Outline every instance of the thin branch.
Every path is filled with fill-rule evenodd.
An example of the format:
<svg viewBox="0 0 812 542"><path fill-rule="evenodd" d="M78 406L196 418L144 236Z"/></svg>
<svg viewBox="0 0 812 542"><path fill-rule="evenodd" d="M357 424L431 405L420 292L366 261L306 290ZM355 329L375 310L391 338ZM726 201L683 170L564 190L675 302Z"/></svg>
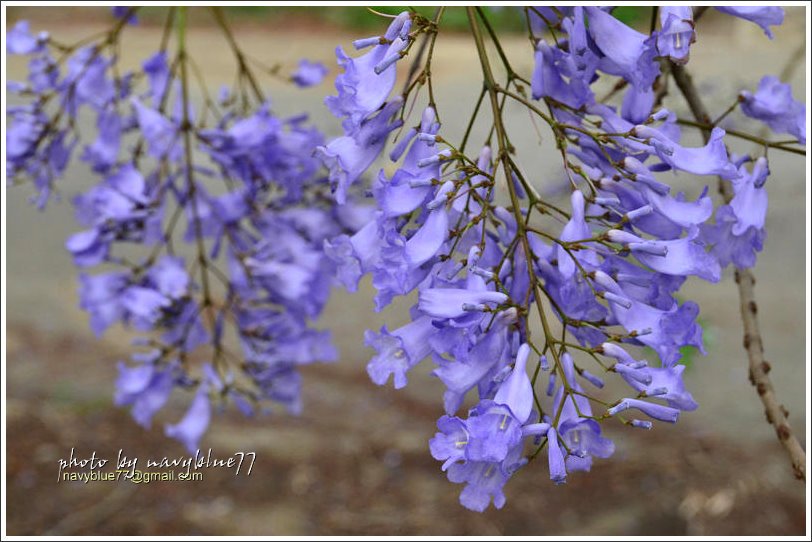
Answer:
<svg viewBox="0 0 812 542"><path fill-rule="evenodd" d="M565 391L564 399L571 394L572 386L567 380L559 354L554 347L555 339L552 334L548 320L542 304L542 297L533 265L533 253L530 246L518 196L512 178L510 165L506 159L509 154L506 131L503 123L502 112L498 96L498 87L495 81L486 50L483 37L477 21L475 7L466 7L468 20L477 50L483 74L484 84L490 99L498 150L498 160L503 167L517 229L517 236L520 240L527 265L527 273L546 342L554 359L556 369L560 375ZM563 409L558 409L552 424L556 427ZM530 335L528 326L527 335L529 341Z"/></svg>
<svg viewBox="0 0 812 542"><path fill-rule="evenodd" d="M401 93L401 95L406 95L408 90L411 88L415 77L421 69L421 65L431 37L429 34L425 34L423 39L415 55L414 56L407 75L405 79Z"/></svg>
<svg viewBox="0 0 812 542"><path fill-rule="evenodd" d="M190 84L188 73L188 52L186 46L186 15L187 7L180 7L177 14L178 30L178 58L181 82L182 118L181 128L183 137L184 159L185 166L184 173L186 183L187 201L191 210L194 233L197 249L197 261L200 266L200 271L203 299L201 308L207 315L212 334L216 328L215 316L211 311L213 303L212 291L209 280L209 272L202 226L202 221L198 207L196 191L197 185L194 178L194 172L192 142L192 133L194 129L190 121L191 105L189 88ZM215 350L219 349L219 342L215 345ZM215 367L218 361L215 357Z"/></svg>
<svg viewBox="0 0 812 542"><path fill-rule="evenodd" d="M221 28L237 61L240 74L245 76L256 98L261 104L267 101L263 92L246 62L246 56L240 48L232 32L220 7L214 7L211 8L217 23Z"/></svg>
<svg viewBox="0 0 812 542"><path fill-rule="evenodd" d="M763 341L757 316L757 307L754 290L755 278L749 269L736 270L735 276L740 298L740 309L744 330L743 344L749 358L749 377L763 404L768 422L774 427L779 441L789 455L796 478L805 481L806 458L804 450L787 421L788 412L778 399L768 374L771 365L764 359ZM672 65L672 74L692 113L698 122L707 122L709 115L688 73L680 65ZM719 179L719 189L726 203L730 202L734 195L731 185ZM707 142L709 130L703 129L703 136Z"/></svg>
<svg viewBox="0 0 812 542"><path fill-rule="evenodd" d="M700 7L695 7L693 13L693 20L695 24L706 12L710 7L711 6L698 6Z"/></svg>
<svg viewBox="0 0 812 542"><path fill-rule="evenodd" d="M654 33L656 29L657 25L658 18L659 12L659 6L653 6L652 10L650 22L650 35Z"/></svg>

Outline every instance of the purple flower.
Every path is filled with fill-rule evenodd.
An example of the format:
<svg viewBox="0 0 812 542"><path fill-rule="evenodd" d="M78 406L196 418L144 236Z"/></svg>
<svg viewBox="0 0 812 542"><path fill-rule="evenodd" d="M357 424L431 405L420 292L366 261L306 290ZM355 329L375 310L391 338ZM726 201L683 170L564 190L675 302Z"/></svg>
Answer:
<svg viewBox="0 0 812 542"><path fill-rule="evenodd" d="M508 296L503 293L485 290L477 291L455 288L428 288L420 291L418 304L421 311L435 318L441 318L452 319L461 317L472 311L483 310L491 304L498 305L508 301Z"/></svg>
<svg viewBox="0 0 812 542"><path fill-rule="evenodd" d="M600 67L605 72L623 77L635 86L640 87L650 86L659 73L659 64L653 61L656 54L656 36L648 36L632 29L608 13L596 7L585 7L589 20L589 32L596 45L605 56L601 61Z"/></svg>
<svg viewBox="0 0 812 542"><path fill-rule="evenodd" d="M77 216L82 222L94 226L92 230L79 233L68 239L67 248L73 253L76 264L85 266L97 264L106 258L111 243L117 240L122 241L127 240L151 245L162 237L161 226L162 213L161 208L156 206L147 184L139 172L132 165L127 165L105 178L103 183L94 187L85 194L76 197L74 201Z"/></svg>
<svg viewBox="0 0 812 542"><path fill-rule="evenodd" d="M707 189L693 202L686 201L683 192L676 196L662 195L645 186L641 191L647 202L652 208L655 213L660 215L672 223L684 228L689 228L693 226L698 226L708 220L713 212L713 202L707 194ZM634 224L642 229L645 229L643 225L636 223Z"/></svg>
<svg viewBox="0 0 812 542"><path fill-rule="evenodd" d="M186 271L182 258L170 256L162 256L148 272L148 276L151 283L155 286L156 290L166 297L172 299L179 299L187 294L189 290L190 279Z"/></svg>
<svg viewBox="0 0 812 542"><path fill-rule="evenodd" d="M575 190L571 195L571 217L562 230L560 236L561 241L570 242L588 239L592 237L592 232L585 219L585 202L583 194L580 190ZM572 278L578 270L578 264L597 264L596 254L591 249L583 250L565 250L561 245L556 245L558 264L558 269L566 279Z"/></svg>
<svg viewBox="0 0 812 542"><path fill-rule="evenodd" d="M695 40L695 34L692 8L688 6L660 6L659 13L661 28L657 36L657 48L660 56L667 56L674 62L681 64L687 63L691 45Z"/></svg>
<svg viewBox="0 0 812 542"><path fill-rule="evenodd" d="M580 69L584 69L590 63L588 58L594 56L589 46L589 38L585 22L584 13L584 8L579 6L572 7L572 18L566 18L562 21L562 25L565 29L569 37L569 43L570 53L575 60L576 66Z"/></svg>
<svg viewBox="0 0 812 542"><path fill-rule="evenodd" d="M615 452L615 444L610 440L601 436L601 429L599 424L593 420L581 419L577 421L562 422L557 429L564 443L569 447L570 453L566 459L567 471L589 471L592 467L592 457L598 457L605 460Z"/></svg>
<svg viewBox="0 0 812 542"><path fill-rule="evenodd" d="M131 102L135 111L138 124L143 133L143 137L147 142L150 155L157 159L168 157L172 160L180 150L179 139L180 130L178 126L155 110L142 105L139 101L133 98Z"/></svg>
<svg viewBox="0 0 812 542"><path fill-rule="evenodd" d="M302 59L299 63L298 68L291 76L293 82L300 87L305 88L320 84L329 71L327 67L320 62L312 62L306 59Z"/></svg>
<svg viewBox="0 0 812 542"><path fill-rule="evenodd" d="M560 49L551 47L542 38L537 45L535 55L535 67L532 75L531 84L532 95L534 99L548 97L572 107L577 108L594 101L594 96L588 84L594 70L587 66L579 71L576 61L572 56L565 56Z"/></svg>
<svg viewBox="0 0 812 542"><path fill-rule="evenodd" d="M442 468L443 472L447 470L449 466L459 461L465 461L465 449L469 439L465 422L459 418L445 415L437 421L437 426L440 431L431 439L429 443L432 456L437 460L444 461Z"/></svg>
<svg viewBox="0 0 812 542"><path fill-rule="evenodd" d="M432 193L431 180L440 177L440 167L439 163L421 167L419 164L438 152L433 142L425 140L438 133L440 126L436 121L436 114L433 108L427 107L423 113L420 128L421 137L417 137L417 131L411 131L402 138L397 147L390 156L394 160L398 159L408 146L408 150L402 164L389 181L381 169L377 184L373 186L373 193L384 217L394 217L410 213L419 207Z"/></svg>
<svg viewBox="0 0 812 542"><path fill-rule="evenodd" d="M107 78L108 67L111 63L111 59L105 59L96 48L91 46L80 49L68 60L66 76L61 84L61 88L65 104L72 116L76 116L79 106L87 104L97 110L101 110L110 105L115 97L115 88L113 82Z"/></svg>
<svg viewBox="0 0 812 542"><path fill-rule="evenodd" d="M526 363L530 353L530 348L528 344L521 344L517 354L515 364L510 374L500 386L494 398L494 402L508 407L513 415L520 424L526 423L530 416L533 406L533 389L526 372Z"/></svg>
<svg viewBox="0 0 812 542"><path fill-rule="evenodd" d="M167 329L160 338L164 343L176 346L183 352L190 352L210 341L210 336L203 324L200 308L196 302L192 301L175 302L164 315Z"/></svg>
<svg viewBox="0 0 812 542"><path fill-rule="evenodd" d="M395 262L390 262L390 265L382 265L382 259L376 265L372 273L372 282L378 293L375 298L376 311L380 311L390 303L395 296L405 295L412 291L425 280L431 269L429 266L413 267L405 264L399 265ZM393 252L398 255L403 253L402 246L395 246ZM402 242L401 238L395 242Z"/></svg>
<svg viewBox="0 0 812 542"><path fill-rule="evenodd" d="M176 367L175 363L160 367L152 363L143 362L140 366L130 367L122 362L118 365L119 375L116 384L116 391L115 402L117 406L132 406L131 413L136 422L146 428L150 428L152 416L166 404L172 392L174 385L173 373Z"/></svg>
<svg viewBox="0 0 812 542"><path fill-rule="evenodd" d="M443 204L429 212L427 218L423 224L404 245L404 258L407 264L414 267L420 266L435 256L441 248L447 238L449 225L449 213Z"/></svg>
<svg viewBox="0 0 812 542"><path fill-rule="evenodd" d="M797 138L800 144L805 145L806 129L806 104L793 100L791 85L781 83L777 77L765 76L761 80L755 94L745 91L740 92L742 112L749 117L762 121L777 133L787 133Z"/></svg>
<svg viewBox="0 0 812 542"><path fill-rule="evenodd" d="M336 266L337 270L336 277L348 291L353 292L357 290L359 279L366 273L370 272L379 258L382 244L378 231L378 225L376 221L372 220L352 236L343 234L333 239L324 241L324 251L327 257L331 259Z"/></svg>
<svg viewBox="0 0 812 542"><path fill-rule="evenodd" d="M725 179L737 178L738 174L736 166L729 159L723 140L726 131L717 127L712 130L709 141L704 147L696 148L686 148L681 146L659 130L646 126L637 125L634 131L636 136L647 139L654 148L659 158L673 168L698 175L718 175Z"/></svg>
<svg viewBox="0 0 812 542"><path fill-rule="evenodd" d="M471 461L500 462L506 458L511 449L521 442L522 436L521 423L507 406L499 404L493 401L483 400L471 412L466 424L470 439L466 448L466 458Z"/></svg>
<svg viewBox="0 0 812 542"><path fill-rule="evenodd" d="M348 189L371 165L378 157L386 144L389 133L401 126L402 121L389 122L402 103L398 98L387 104L376 116L363 122L353 136L342 136L332 141L325 146L316 147L316 154L329 169L331 186L335 193L336 200L340 205L346 202Z"/></svg>
<svg viewBox="0 0 812 542"><path fill-rule="evenodd" d="M704 242L712 247L711 253L715 256L723 268L732 263L740 270L755 266L757 253L763 249L765 234L763 229L748 228L742 235L734 235L731 230L739 225L739 221L729 204L719 207L716 213L716 223L702 228L702 237Z"/></svg>
<svg viewBox="0 0 812 542"><path fill-rule="evenodd" d="M45 120L42 116L25 111L17 111L11 117L12 121L6 135L7 171L23 168L29 158L33 157L36 152L38 144L45 129Z"/></svg>
<svg viewBox="0 0 812 542"><path fill-rule="evenodd" d="M6 40L6 47L8 54L17 55L24 55L31 54L40 50L44 40L34 37L30 32L30 23L26 20L22 20L17 22L13 28L7 33ZM47 34L42 37L47 41Z"/></svg>
<svg viewBox="0 0 812 542"><path fill-rule="evenodd" d="M252 255L245 259L245 263L255 280L261 284L267 291L272 292L275 298L298 303L289 309L314 317L321 309L326 299L326 290L330 283L322 277L320 271L326 260L317 247L310 246L306 238L298 234L291 225L279 220L270 219L262 226L267 239L257 244Z"/></svg>
<svg viewBox="0 0 812 542"><path fill-rule="evenodd" d="M566 483L567 470L566 470L565 455L561 448L558 435L554 427L550 427L547 433L548 455L548 465L551 480L557 485Z"/></svg>
<svg viewBox="0 0 812 542"><path fill-rule="evenodd" d="M548 30L548 25L554 25L561 22L565 22L578 8L563 6L553 8L549 6L535 6L527 10L527 16L533 36L537 36Z"/></svg>
<svg viewBox="0 0 812 542"><path fill-rule="evenodd" d="M473 345L461 339L460 334L471 336L467 328L447 327L429 340L435 352L451 352L454 359L450 360L435 356L438 368L432 373L439 378L447 388L444 394L444 405L446 414L453 414L459 409L466 394L480 383L487 382L489 375L494 375L497 369L507 362L506 356L509 352L506 348L508 327L516 322L517 318L515 307L496 314L490 331ZM471 328L475 334L480 323L474 319Z"/></svg>
<svg viewBox="0 0 812 542"><path fill-rule="evenodd" d="M400 59L400 53L407 44L407 36L411 23L409 12L404 11L393 20L384 36L365 40L360 40L355 43L356 48L362 48L371 45L375 45L369 52L357 58L348 57L340 46L336 50L339 64L345 72L337 76L335 83L339 95L327 97L325 102L336 117L345 118L345 132L353 133L366 117L378 109L387 99L396 81L396 72L390 59Z"/></svg>
<svg viewBox="0 0 812 542"><path fill-rule="evenodd" d="M152 98L153 108L159 109L163 102L166 94L169 90L170 72L166 52L159 51L143 62L142 67L144 72L147 76L149 83L149 93Z"/></svg>
<svg viewBox="0 0 812 542"><path fill-rule="evenodd" d="M679 410L669 407L637 399L626 398L621 401L615 406L607 410L608 414L613 416L628 409L636 409L655 419L675 424L679 416Z"/></svg>
<svg viewBox="0 0 812 542"><path fill-rule="evenodd" d="M680 410L689 411L695 410L698 406L690 393L686 389L681 375L685 369L684 365L679 364L672 367L656 368L645 367L638 370L640 374L633 377L628 373L622 375L630 386L639 392L644 392L648 394L667 401L669 406ZM648 383L641 382L641 378L647 380Z"/></svg>
<svg viewBox="0 0 812 542"><path fill-rule="evenodd" d="M57 63L47 51L42 54L34 57L29 62L29 74L28 79L30 83L31 90L36 93L41 94L56 88L59 81L59 67Z"/></svg>
<svg viewBox="0 0 812 542"><path fill-rule="evenodd" d="M756 162L749 174L743 164L740 169L740 176L733 184L734 196L729 205L720 206L716 213L716 224L702 226L701 237L704 242L711 247L711 253L723 268L732 263L739 269L752 267L756 260L756 253L762 251L765 234L764 225L768 203L768 196L764 187L769 171L766 158L761 157Z"/></svg>
<svg viewBox="0 0 812 542"><path fill-rule="evenodd" d="M565 408L571 410L573 415L562 418L559 424L558 431L561 438L570 451L565 460L567 472L578 471L590 471L593 457L608 458L614 453L614 443L610 440L602 437L600 425L592 419L581 418L575 415L574 408L566 407L567 404L577 401L583 414L591 416L591 409L584 411L584 405L588 405L588 401L584 397L571 396L569 401L565 402Z"/></svg>
<svg viewBox="0 0 812 542"><path fill-rule="evenodd" d="M717 10L752 22L760 26L769 38L773 40L773 36L770 26L782 25L784 18L784 12L783 8L774 6L716 6Z"/></svg>
<svg viewBox="0 0 812 542"><path fill-rule="evenodd" d="M90 327L97 336L101 336L108 327L122 318L125 313L120 300L121 294L128 284L128 274L121 272L111 272L95 275L80 274L80 308L90 313Z"/></svg>
<svg viewBox="0 0 812 542"><path fill-rule="evenodd" d="M221 376L208 374L186 416L166 431L192 449L207 427L210 407L204 391L219 391L249 414L267 400L279 402L295 413L300 406L298 365L337 358L328 333L309 327L326 303L335 266L325 255L325 241L343 234L356 240L357 249L365 248L355 234L365 223L377 235L376 215L351 200L339 211L327 197L328 182L313 150L324 142L322 134L307 123L305 114L280 120L266 103L249 112L235 99L218 104L214 126L205 126L209 119L188 110L197 147L189 164L182 164L181 136L185 89L174 76L163 51L153 54L134 72L121 73L115 57L105 56L120 44L97 40L62 59L64 75L46 47L47 35L32 37L25 22L9 33L9 53L31 54L27 84L13 84L8 89L31 103L8 108L7 173L16 180L31 179L40 203L46 202L55 179L62 175L77 144L84 147L82 158L98 177L91 188L74 199L77 219L87 227L68 238L66 245L78 266L104 265L118 270L80 277L80 305L89 313L91 329L99 335L116 321L145 333L133 343L157 347L147 355L134 355L137 366L121 365L117 403L133 406L133 416L144 425L165 402L174 386L189 387L201 382L193 366L177 363L174 356L191 354L202 346L223 354L225 336L238 337L246 362L229 368L233 360L218 357L218 370L227 369ZM369 111L363 128L354 132L359 149L384 145L394 111L401 106L396 99L388 109ZM86 105L96 113L96 130L86 141L76 129L74 116ZM183 241L203 250L189 267L176 254L184 254ZM303 63L302 79L321 78L324 67ZM192 275L200 274L217 285L204 295L208 284L196 284ZM132 8L123 8L116 15L131 19ZM166 99L171 89L175 100L173 109ZM218 267L223 252L228 270ZM164 222L165 209L176 211ZM122 145L126 135L136 145ZM246 409L247 398L257 403ZM214 187L209 181L226 181Z"/></svg>
<svg viewBox="0 0 812 542"><path fill-rule="evenodd" d="M161 317L163 309L170 306L171 300L157 291L147 287L137 286L130 286L123 291L121 295L121 302L122 306L127 312L134 326L138 329L144 331L152 329Z"/></svg>
<svg viewBox="0 0 812 542"><path fill-rule="evenodd" d="M665 367L672 367L680 357L679 347L690 344L702 349L701 328L695 321L698 309L694 303L686 302L680 308L675 301L667 310L657 308L630 298L616 282L602 271L596 271L595 276L596 282L608 290L604 295L615 318L627 331L634 334L636 340L652 348L657 352Z"/></svg>
<svg viewBox="0 0 812 542"><path fill-rule="evenodd" d="M510 451L520 443L524 435L522 427L530 417L533 405L533 390L525 368L530 349L526 343L519 348L514 367L510 374L500 385L493 400L482 400L471 412L466 424L469 439L465 454L468 460L475 461L501 462L507 458Z"/></svg>
<svg viewBox="0 0 812 542"><path fill-rule="evenodd" d="M431 350L428 339L434 329L429 316L423 316L404 326L390 333L384 325L378 334L368 330L364 333L367 346L374 347L377 353L367 365L367 371L372 381L379 385L385 385L391 375L393 375L395 389L403 388L407 383L406 373L418 363L430 354Z"/></svg>
<svg viewBox="0 0 812 542"><path fill-rule="evenodd" d="M165 434L182 442L190 453L194 454L198 450L199 443L209 424L211 416L211 408L208 389L208 384L201 384L187 412L181 421L173 425L168 424L165 428Z"/></svg>
<svg viewBox="0 0 812 542"><path fill-rule="evenodd" d="M82 159L90 163L94 171L101 173L108 171L115 163L119 152L120 147L122 127L121 118L113 111L103 111L98 113L97 122L98 136L95 142L91 145L85 148Z"/></svg>
<svg viewBox="0 0 812 542"><path fill-rule="evenodd" d="M692 226L687 237L668 241L646 240L623 230L608 230L607 235L610 240L621 243L633 252L638 261L661 273L678 276L695 275L710 282L718 282L721 277L721 269L716 259L708 254L705 245L697 239L699 235L699 228Z"/></svg>
<svg viewBox="0 0 812 542"><path fill-rule="evenodd" d="M73 258L74 264L80 267L91 267L99 264L106 260L108 256L110 247L111 237L94 228L73 234L67 240L65 244L66 248L72 254Z"/></svg>
<svg viewBox="0 0 812 542"><path fill-rule="evenodd" d="M460 503L468 509L479 512L484 512L493 500L494 508L501 509L507 501L502 490L508 478L504 473L498 463L486 462L453 463L447 471L449 480L454 483L467 483L460 495Z"/></svg>
<svg viewBox="0 0 812 542"><path fill-rule="evenodd" d="M512 474L525 463L521 458L521 447L517 446L511 450L506 459L501 463L478 461L469 461L462 463L455 463L449 466L447 471L448 479L454 483L467 483L460 495L460 503L467 508L474 511L482 512L488 507L492 500L495 507L499 509L503 507L506 501L503 488Z"/></svg>
<svg viewBox="0 0 812 542"><path fill-rule="evenodd" d="M749 174L743 166L740 171L741 175L739 179L733 182L734 196L730 203L730 207L737 218L737 222L732 229L733 235L741 235L749 228L764 230L768 201L768 196L764 184L769 174L768 164L766 157L759 157Z"/></svg>
<svg viewBox="0 0 812 542"><path fill-rule="evenodd" d="M621 112L622 117L632 123L641 123L646 121L650 115L654 104L655 94L653 88L647 87L643 89L639 89L632 85L626 92L622 105Z"/></svg>

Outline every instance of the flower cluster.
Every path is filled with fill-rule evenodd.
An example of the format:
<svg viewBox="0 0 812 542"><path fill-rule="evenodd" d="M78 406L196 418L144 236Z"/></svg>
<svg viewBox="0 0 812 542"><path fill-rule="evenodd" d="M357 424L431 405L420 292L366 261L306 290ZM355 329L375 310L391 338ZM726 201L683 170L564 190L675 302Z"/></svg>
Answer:
<svg viewBox="0 0 812 542"><path fill-rule="evenodd" d="M675 423L681 413L698 407L683 381L682 350L691 346L704 353L698 305L693 301L678 302L677 295L688 276L718 283L725 266L751 267L762 247L767 199L764 184L769 172L766 157L730 156L723 129L710 125L705 146L681 145L682 129L675 114L663 106L664 61L684 66L696 36L691 8L660 7L658 28L646 35L615 19L610 8L587 7L525 8L536 68L528 79L517 74L496 43L510 80L503 88L494 81L481 27L496 41L483 9L467 9L486 84L481 98L492 104L493 128L487 145L473 158L442 136L432 95L419 123L399 135L388 158L397 165L392 174L373 172L368 191L378 209L370 221L354 235L342 235L325 242L325 250L336 266L339 280L352 292L364 274L372 274L378 311L398 297L417 291L417 302L410 310L411 322L395 330L366 331L366 341L376 352L366 368L373 383L406 386L410 369L429 357L444 388L444 413L429 447L452 482L465 484L459 501L476 511L505 504L504 485L514 472L544 451L552 481L563 484L570 472L590 470L593 459L610 457L615 445L603 435L601 422L615 419L630 427L651 429L653 420ZM377 48L359 59L337 53L345 72L337 78L338 96L326 99L334 114L344 119L344 134L320 150L340 203L350 185L370 169L401 122L411 90L427 82L420 79L393 98L394 62L403 55L402 35L409 12L400 14L383 37L357 41ZM554 137L572 190L568 210L540 197L536 180L525 175L514 160L499 101L516 100L547 124ZM803 105L793 101L788 86L766 77L756 94L741 93L741 111L805 142ZM667 178L677 172L720 178L734 185L735 198L717 209L706 188L695 200L671 190ZM780 8L723 8L725 12L756 22L767 31L784 17ZM618 107L596 97L595 82L615 77L615 90L627 89ZM629 387L626 395L611 401L595 394L613 373ZM426 26L426 40L435 40L440 11L434 25ZM466 416L459 414L475 389L476 397ZM509 205L499 205L498 190L510 196ZM547 374L547 393L539 392L542 374ZM430 69L422 71L430 86Z"/></svg>
<svg viewBox="0 0 812 542"><path fill-rule="evenodd" d="M192 59L185 50L181 26L174 58L166 44L135 72L120 74L105 48L118 41L126 22L135 22L135 8L114 11L118 21L103 41L76 49L52 43L47 35L31 36L27 22L19 22L9 34L8 53L30 56L28 83L11 83L9 88L27 100L25 105L10 108L7 172L10 178L33 178L40 205L45 203L76 148L78 157L99 177L96 185L74 199L77 218L86 228L68 237L66 247L81 270L79 296L93 331L99 336L117 322L139 331L131 361L120 363L115 398L116 404L130 407L134 419L145 428L177 387L196 391L185 417L164 431L194 452L209 423L212 410L232 401L246 415L267 410L270 401L294 413L300 410L300 365L337 358L328 333L310 326L327 302L334 268L322 249L326 239L355 231L368 220L370 211L349 201L339 209L332 203L325 174L312 152L323 143L323 136L303 115L287 118L276 117L258 86L251 101L244 86L223 90L217 102L207 98L201 106L191 103L188 74ZM303 61L290 80L303 87L318 84L327 72L322 64ZM75 124L86 109L96 116L96 139L81 141ZM169 16L181 17L180 7Z"/></svg>
<svg viewBox="0 0 812 542"><path fill-rule="evenodd" d="M391 23L385 35L356 40L353 45L357 49L370 49L367 53L357 58L348 57L340 46L336 50L339 64L345 71L337 77L335 83L339 95L328 97L325 102L333 114L342 119L345 135L317 149L318 155L330 170L330 181L337 203L345 203L348 188L372 165L386 144L388 134L402 125L391 117L401 106L397 100L386 102L396 82L396 64L406 53L414 39L410 34L412 20L408 12L404 12Z"/></svg>
<svg viewBox="0 0 812 542"><path fill-rule="evenodd" d="M79 109L85 106L95 110L100 120L111 104L125 98L130 89L126 85L116 89L105 75L110 62L93 46L80 47L63 68L49 46L50 36L45 32L32 36L27 21L20 21L7 35L7 53L30 56L27 82L9 82L8 92L30 98L23 104L7 108L10 122L6 137L7 160L6 173L9 180L22 177L32 180L36 190L36 202L39 207L44 207L53 192L53 182L62 175L78 142L69 129ZM59 111L52 115L47 109L48 103L55 103ZM116 33L121 29L117 26L110 34ZM62 76L61 67L66 73Z"/></svg>

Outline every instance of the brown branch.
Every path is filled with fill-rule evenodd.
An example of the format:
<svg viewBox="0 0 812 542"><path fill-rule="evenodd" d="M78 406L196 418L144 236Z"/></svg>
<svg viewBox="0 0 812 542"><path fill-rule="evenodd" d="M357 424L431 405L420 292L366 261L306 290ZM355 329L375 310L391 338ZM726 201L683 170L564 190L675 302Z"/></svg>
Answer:
<svg viewBox="0 0 812 542"><path fill-rule="evenodd" d="M744 331L743 344L749 358L749 379L756 389L765 409L767 420L774 428L779 441L789 455L796 478L805 481L806 458L804 450L787 421L788 412L778 399L768 374L771 365L764 359L763 342L757 316L757 307L754 291L755 277L749 269L741 269L735 271L735 279L738 287L740 302L740 309ZM674 80L682 93L697 122L710 124L710 117L689 75L682 66L672 64L671 69ZM727 204L734 196L731 186L719 178L719 190ZM709 130L703 128L703 136L707 142Z"/></svg>
<svg viewBox="0 0 812 542"><path fill-rule="evenodd" d="M699 7L695 7L693 13L693 20L695 24L705 13L710 7L711 6L701 6Z"/></svg>

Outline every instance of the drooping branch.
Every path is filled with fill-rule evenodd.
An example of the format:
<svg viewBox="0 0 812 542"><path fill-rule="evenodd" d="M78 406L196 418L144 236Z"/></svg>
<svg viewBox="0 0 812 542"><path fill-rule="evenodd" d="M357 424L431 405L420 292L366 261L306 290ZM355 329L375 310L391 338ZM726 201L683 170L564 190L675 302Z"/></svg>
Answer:
<svg viewBox="0 0 812 542"><path fill-rule="evenodd" d="M754 291L755 277L749 269L736 270L735 277L739 294L740 308L744 331L743 344L749 358L749 379L756 389L765 409L767 420L774 428L779 441L789 455L796 478L805 481L806 458L805 451L792 430L787 420L788 412L778 399L768 374L771 368L770 364L765 360L763 342L757 315L757 305ZM710 126L711 118L689 75L682 66L672 64L671 69L675 81L697 122ZM734 195L731 185L719 178L719 190L726 203L730 203ZM702 133L706 141L709 136L709 129L705 128Z"/></svg>

